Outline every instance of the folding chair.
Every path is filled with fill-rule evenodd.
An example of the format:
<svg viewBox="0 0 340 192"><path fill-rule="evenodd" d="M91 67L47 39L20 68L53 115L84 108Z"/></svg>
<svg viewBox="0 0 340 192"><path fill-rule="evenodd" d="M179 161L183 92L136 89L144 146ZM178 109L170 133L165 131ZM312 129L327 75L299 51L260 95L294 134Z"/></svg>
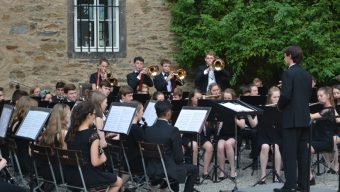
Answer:
<svg viewBox="0 0 340 192"><path fill-rule="evenodd" d="M106 191L108 186L101 186L94 189L87 189L82 170L82 166L84 165L84 160L82 154L82 152L78 150L66 150L58 148L56 148L57 156L59 161L61 177L62 177L62 181L63 183L59 186L64 188L79 189L86 192L89 191L95 190L96 191ZM82 184L82 186L78 186L69 184L65 181L64 167L66 167L70 168L74 168L78 169Z"/></svg>
<svg viewBox="0 0 340 192"><path fill-rule="evenodd" d="M32 190L37 191L35 190L39 189L41 190L41 186L45 183L44 182L50 183L54 185L56 190L58 191L58 187L55 174L53 168L51 161L51 157L55 154L52 148L50 147L38 145L32 143L31 145L30 143L31 155L33 160L33 164L35 175L37 182L38 185ZM37 165L43 165L44 163L48 163L49 173L51 174L52 180L49 178L44 177L39 174ZM43 173L44 172L48 170L42 169Z"/></svg>
<svg viewBox="0 0 340 192"><path fill-rule="evenodd" d="M165 177L164 179L166 180L168 188L170 192L173 192L172 188L171 190L170 181L167 172L164 160L164 148L162 144L147 143L143 142L138 142L139 144L140 151L142 158L143 166L145 177L147 180L148 186L149 184L149 179L147 175L145 160L145 158L148 159L153 159L161 161Z"/></svg>

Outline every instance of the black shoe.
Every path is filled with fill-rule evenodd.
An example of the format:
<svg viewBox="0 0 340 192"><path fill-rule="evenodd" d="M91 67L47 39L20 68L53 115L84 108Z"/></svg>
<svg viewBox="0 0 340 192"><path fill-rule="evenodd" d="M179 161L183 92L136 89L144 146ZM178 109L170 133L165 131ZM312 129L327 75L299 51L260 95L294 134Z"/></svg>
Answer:
<svg viewBox="0 0 340 192"><path fill-rule="evenodd" d="M263 185L267 183L266 182L265 180L262 180L258 182L259 185Z"/></svg>
<svg viewBox="0 0 340 192"><path fill-rule="evenodd" d="M284 187L280 188L274 188L273 192L296 192L296 189L292 189Z"/></svg>
<svg viewBox="0 0 340 192"><path fill-rule="evenodd" d="M200 177L198 175L195 180L195 184L200 184Z"/></svg>
<svg viewBox="0 0 340 192"><path fill-rule="evenodd" d="M315 177L311 177L313 178L308 182L310 182L310 186L315 185L316 184L315 179Z"/></svg>
<svg viewBox="0 0 340 192"><path fill-rule="evenodd" d="M217 178L221 181L227 178L225 177L227 176L221 176Z"/></svg>
<svg viewBox="0 0 340 192"><path fill-rule="evenodd" d="M331 168L326 172L332 174L336 174L337 172L333 169Z"/></svg>
<svg viewBox="0 0 340 192"><path fill-rule="evenodd" d="M209 174L203 174L202 177L203 179L207 179L211 180L211 178Z"/></svg>

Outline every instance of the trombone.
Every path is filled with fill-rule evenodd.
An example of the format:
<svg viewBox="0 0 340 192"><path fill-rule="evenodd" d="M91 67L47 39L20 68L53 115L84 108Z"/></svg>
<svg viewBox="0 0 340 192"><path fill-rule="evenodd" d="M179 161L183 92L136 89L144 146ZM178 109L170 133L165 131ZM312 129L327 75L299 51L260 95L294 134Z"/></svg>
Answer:
<svg viewBox="0 0 340 192"><path fill-rule="evenodd" d="M225 64L223 60L221 59L215 59L212 63L212 65L215 71L221 71L225 66Z"/></svg>
<svg viewBox="0 0 340 192"><path fill-rule="evenodd" d="M185 78L187 74L185 70L181 68L177 70L175 71L177 72L172 72L172 74L176 76L181 80L185 79Z"/></svg>
<svg viewBox="0 0 340 192"><path fill-rule="evenodd" d="M118 82L117 78L114 78L112 74L112 72L108 72L110 73L107 73L107 79L106 80L110 83L111 87L118 86Z"/></svg>

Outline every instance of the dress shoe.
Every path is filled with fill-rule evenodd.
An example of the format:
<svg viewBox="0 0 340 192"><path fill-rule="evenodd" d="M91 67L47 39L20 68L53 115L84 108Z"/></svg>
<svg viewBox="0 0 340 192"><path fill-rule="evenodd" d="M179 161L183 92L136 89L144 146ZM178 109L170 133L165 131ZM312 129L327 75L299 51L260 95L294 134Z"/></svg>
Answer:
<svg viewBox="0 0 340 192"><path fill-rule="evenodd" d="M202 177L204 179L211 179L210 175L208 174L203 174Z"/></svg>
<svg viewBox="0 0 340 192"><path fill-rule="evenodd" d="M311 186L316 184L314 175L311 180L310 178L310 182L309 180L310 183L310 187Z"/></svg>
<svg viewBox="0 0 340 192"><path fill-rule="evenodd" d="M292 189L284 187L280 188L274 188L273 192L296 192L296 189Z"/></svg>
<svg viewBox="0 0 340 192"><path fill-rule="evenodd" d="M336 174L338 172L331 168L326 172L332 174Z"/></svg>
<svg viewBox="0 0 340 192"><path fill-rule="evenodd" d="M258 182L259 185L263 185L267 183L266 182L265 180L262 180Z"/></svg>

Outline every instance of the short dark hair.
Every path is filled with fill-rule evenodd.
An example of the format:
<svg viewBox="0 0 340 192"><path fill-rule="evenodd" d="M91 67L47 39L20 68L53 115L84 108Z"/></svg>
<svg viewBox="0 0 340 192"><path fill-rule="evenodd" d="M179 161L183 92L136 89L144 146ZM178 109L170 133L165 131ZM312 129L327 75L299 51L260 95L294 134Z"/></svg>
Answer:
<svg viewBox="0 0 340 192"><path fill-rule="evenodd" d="M302 49L298 46L291 46L287 47L284 51L284 53L288 56L290 55L294 63L299 64L301 64L303 59L303 54Z"/></svg>
<svg viewBox="0 0 340 192"><path fill-rule="evenodd" d="M134 64L138 59L138 61L142 61L144 64L144 59L140 56L136 56L138 57L135 57L133 61L134 61Z"/></svg>
<svg viewBox="0 0 340 192"><path fill-rule="evenodd" d="M121 86L118 93L119 98L121 98L121 96L127 96L125 95L130 94L134 92L132 88L130 86L126 85L122 86Z"/></svg>
<svg viewBox="0 0 340 192"><path fill-rule="evenodd" d="M156 113L158 117L163 117L165 116L167 112L172 110L172 104L167 100L163 100L165 101L158 101L155 105Z"/></svg>
<svg viewBox="0 0 340 192"><path fill-rule="evenodd" d="M171 64L171 61L167 59L162 59L160 62L161 67L162 66L167 63L167 64Z"/></svg>
<svg viewBox="0 0 340 192"><path fill-rule="evenodd" d="M15 105L16 101L18 100L23 96L27 96L29 95L28 92L27 92L23 90L17 89L17 91L16 89L12 95L12 99L11 99L13 104Z"/></svg>
<svg viewBox="0 0 340 192"><path fill-rule="evenodd" d="M72 90L76 90L76 86L73 84L66 84L64 87L64 93L67 94L68 92L68 91Z"/></svg>
<svg viewBox="0 0 340 192"><path fill-rule="evenodd" d="M106 81L101 81L99 85L100 88L104 87L102 86L107 87L111 87L111 85L108 81L104 80Z"/></svg>
<svg viewBox="0 0 340 192"><path fill-rule="evenodd" d="M60 88L64 88L65 87L65 83L62 81L58 82L56 84L56 89Z"/></svg>

